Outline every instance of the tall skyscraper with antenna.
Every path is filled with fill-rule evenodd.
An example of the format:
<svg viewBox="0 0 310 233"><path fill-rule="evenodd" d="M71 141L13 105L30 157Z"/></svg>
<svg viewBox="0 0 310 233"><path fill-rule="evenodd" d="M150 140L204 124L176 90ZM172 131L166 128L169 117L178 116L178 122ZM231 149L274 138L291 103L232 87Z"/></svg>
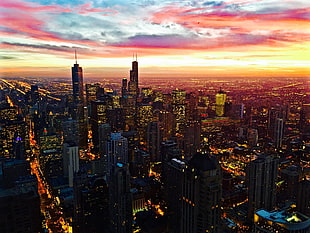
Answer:
<svg viewBox="0 0 310 233"><path fill-rule="evenodd" d="M128 84L128 89L130 94L136 97L138 97L139 92L138 77L138 66L137 55L136 53L135 59L132 63L132 69L130 71L130 80Z"/></svg>
<svg viewBox="0 0 310 233"><path fill-rule="evenodd" d="M83 71L82 69L77 62L77 55L75 50L75 63L73 67L71 68L72 74L73 96L73 101L74 109L72 118L78 122L79 136L79 147L82 148L86 148L87 146L87 130L85 118L85 112L84 108L85 102L84 94L83 77Z"/></svg>
<svg viewBox="0 0 310 233"><path fill-rule="evenodd" d="M84 104L84 100L83 76L83 71L82 69L77 62L77 55L75 50L75 62L76 62L72 68L72 77L73 91L73 95L74 101L78 104Z"/></svg>

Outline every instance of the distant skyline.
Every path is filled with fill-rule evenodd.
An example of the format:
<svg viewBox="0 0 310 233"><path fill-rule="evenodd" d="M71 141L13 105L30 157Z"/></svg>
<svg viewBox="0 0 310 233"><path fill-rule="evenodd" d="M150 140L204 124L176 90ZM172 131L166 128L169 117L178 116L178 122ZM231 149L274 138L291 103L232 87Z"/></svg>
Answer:
<svg viewBox="0 0 310 233"><path fill-rule="evenodd" d="M84 78L101 77L128 77L133 54L138 53L141 77L289 77L310 77L310 0L254 0L190 1L146 0L135 1L125 0L70 1L64 0L1 0L0 5L0 76L71 77L71 65L75 63L74 50L78 52L78 63L84 68Z"/></svg>

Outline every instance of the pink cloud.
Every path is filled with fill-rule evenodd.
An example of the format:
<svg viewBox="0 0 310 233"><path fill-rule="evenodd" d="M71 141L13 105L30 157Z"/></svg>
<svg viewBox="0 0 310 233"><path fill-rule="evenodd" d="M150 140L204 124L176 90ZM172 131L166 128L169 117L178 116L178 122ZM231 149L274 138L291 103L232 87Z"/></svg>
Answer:
<svg viewBox="0 0 310 233"><path fill-rule="evenodd" d="M93 8L91 4L88 4L77 6L71 10L67 7L60 6L56 5L52 5L44 6L34 3L25 2L17 0L11 1L4 0L0 2L0 6L4 9L0 16L0 20L2 28L1 33L7 34L14 35L18 37L26 37L34 39L46 41L67 42L89 45L98 45L98 43L93 41L85 40L71 40L65 39L55 33L46 30L46 23L49 19L50 16L42 14L40 13L53 13L76 12L80 14L86 14L96 12L107 14L115 14L116 12L111 9L107 8Z"/></svg>

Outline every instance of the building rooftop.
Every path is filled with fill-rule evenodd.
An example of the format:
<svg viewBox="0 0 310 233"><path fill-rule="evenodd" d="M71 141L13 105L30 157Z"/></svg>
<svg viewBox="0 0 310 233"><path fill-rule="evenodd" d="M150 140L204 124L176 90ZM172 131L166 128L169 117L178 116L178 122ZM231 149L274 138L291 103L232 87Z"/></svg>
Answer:
<svg viewBox="0 0 310 233"><path fill-rule="evenodd" d="M190 165L199 170L204 171L212 170L216 169L216 163L214 158L210 157L210 155L208 154L204 154L197 152L189 161L189 165Z"/></svg>
<svg viewBox="0 0 310 233"><path fill-rule="evenodd" d="M285 209L286 210L277 210L270 212L263 209L256 211L256 215L274 223L288 230L301 230L310 228L310 218L300 213L295 211L291 212Z"/></svg>

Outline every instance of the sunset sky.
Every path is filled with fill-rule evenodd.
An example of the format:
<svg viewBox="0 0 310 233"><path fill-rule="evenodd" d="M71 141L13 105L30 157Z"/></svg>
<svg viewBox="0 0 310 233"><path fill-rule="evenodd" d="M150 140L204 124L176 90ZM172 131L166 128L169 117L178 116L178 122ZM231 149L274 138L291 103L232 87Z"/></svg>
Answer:
<svg viewBox="0 0 310 233"><path fill-rule="evenodd" d="M94 1L74 0L0 0L0 76L37 76L70 77L70 68L74 62L74 49L78 54L78 62L84 69L84 77L109 77L128 76L133 54L137 52L141 76L194 77L271 77L289 77L310 76L310 0L242 0L208 1L128 0L100 0Z"/></svg>

